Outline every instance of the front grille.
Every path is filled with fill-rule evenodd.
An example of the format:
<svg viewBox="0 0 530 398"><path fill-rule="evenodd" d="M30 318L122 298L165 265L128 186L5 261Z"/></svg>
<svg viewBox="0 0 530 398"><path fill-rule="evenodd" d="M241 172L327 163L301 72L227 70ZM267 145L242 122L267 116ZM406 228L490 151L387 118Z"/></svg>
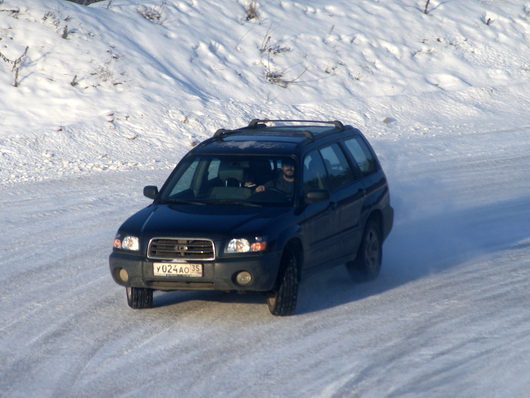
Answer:
<svg viewBox="0 0 530 398"><path fill-rule="evenodd" d="M212 260L215 258L214 245L212 241L204 239L168 238L155 238L150 241L148 249L148 257L156 259L169 259L192 260Z"/></svg>

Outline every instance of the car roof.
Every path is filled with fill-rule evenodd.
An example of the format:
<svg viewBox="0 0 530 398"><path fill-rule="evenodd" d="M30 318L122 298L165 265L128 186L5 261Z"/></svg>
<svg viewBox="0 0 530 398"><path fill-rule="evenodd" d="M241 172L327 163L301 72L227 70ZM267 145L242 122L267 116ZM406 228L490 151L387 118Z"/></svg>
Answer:
<svg viewBox="0 0 530 398"><path fill-rule="evenodd" d="M352 130L351 126L345 126L339 121L317 121L295 120L263 120L253 119L248 126L233 130L220 129L211 138L204 141L191 151L195 153L203 153L260 154L280 154L287 155L297 153L302 145L336 133ZM275 125L267 125L273 123Z"/></svg>

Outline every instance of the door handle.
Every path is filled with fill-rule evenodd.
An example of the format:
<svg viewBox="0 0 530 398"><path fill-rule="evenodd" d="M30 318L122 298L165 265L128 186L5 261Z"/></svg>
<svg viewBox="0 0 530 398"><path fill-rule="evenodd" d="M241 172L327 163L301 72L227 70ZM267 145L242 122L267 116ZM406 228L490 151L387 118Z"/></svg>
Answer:
<svg viewBox="0 0 530 398"><path fill-rule="evenodd" d="M354 196L357 199L361 199L359 198L365 197L367 192L366 189L360 187Z"/></svg>

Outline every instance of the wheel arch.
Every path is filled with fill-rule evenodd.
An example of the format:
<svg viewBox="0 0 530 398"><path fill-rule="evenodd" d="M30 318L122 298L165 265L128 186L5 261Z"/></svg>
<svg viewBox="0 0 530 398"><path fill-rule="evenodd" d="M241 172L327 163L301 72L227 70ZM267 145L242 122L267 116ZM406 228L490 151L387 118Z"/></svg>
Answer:
<svg viewBox="0 0 530 398"><path fill-rule="evenodd" d="M302 242L300 238L298 237L292 237L286 244L284 248L284 253L286 249L287 250L292 250L297 260L298 274L298 278L300 281L301 275L302 265L304 261L304 254Z"/></svg>
<svg viewBox="0 0 530 398"><path fill-rule="evenodd" d="M366 220L363 230L367 228L366 227L369 223L371 221L375 222L377 224L379 231L380 236L382 237L382 234L384 230L383 220L383 216L382 211L378 209L374 209L369 215Z"/></svg>
<svg viewBox="0 0 530 398"><path fill-rule="evenodd" d="M280 259L280 266L278 270L276 285L283 275L285 265L283 259L285 254L288 250L292 251L296 258L298 271L297 274L297 278L300 282L301 278L302 265L304 260L303 245L301 240L298 236L293 236L286 240L282 247Z"/></svg>

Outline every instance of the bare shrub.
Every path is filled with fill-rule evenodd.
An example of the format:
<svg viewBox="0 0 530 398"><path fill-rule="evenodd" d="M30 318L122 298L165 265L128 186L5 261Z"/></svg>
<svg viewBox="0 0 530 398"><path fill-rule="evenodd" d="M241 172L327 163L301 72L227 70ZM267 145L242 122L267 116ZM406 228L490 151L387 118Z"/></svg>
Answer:
<svg viewBox="0 0 530 398"><path fill-rule="evenodd" d="M261 61L264 71L264 76L266 81L284 88L288 87L299 79L306 71L306 69L298 76L294 78L286 78L286 71L273 66L273 58L281 54L290 53L292 49L279 43L271 43L272 40L269 29L265 35L259 48L259 52L262 54Z"/></svg>
<svg viewBox="0 0 530 398"><path fill-rule="evenodd" d="M14 18L17 18L20 12L20 9L16 8L18 9L0 9L0 12L5 12L9 14ZM1 4L4 2L2 1L0 4Z"/></svg>
<svg viewBox="0 0 530 398"><path fill-rule="evenodd" d="M428 15L426 14L428 14L428 9L430 2L430 0L426 0L426 1L424 9L424 14Z"/></svg>
<svg viewBox="0 0 530 398"><path fill-rule="evenodd" d="M259 17L258 10L257 12L258 5L257 1L252 0L245 8L246 16L246 21L250 21L254 19L258 19Z"/></svg>
<svg viewBox="0 0 530 398"><path fill-rule="evenodd" d="M269 82L280 86L284 88L288 87L290 82L284 78L284 76L283 72L279 71L265 70L265 79Z"/></svg>
<svg viewBox="0 0 530 398"><path fill-rule="evenodd" d="M0 59L7 63L12 65L11 71L13 72L14 76L13 85L14 87L18 87L20 82L19 81L19 72L25 58L29 49L29 46L26 46L24 51L18 58L14 60L10 60L10 59L0 52Z"/></svg>
<svg viewBox="0 0 530 398"><path fill-rule="evenodd" d="M59 27L60 23L60 19L51 11L47 11L42 18L43 23L44 22L48 22L55 26L55 27Z"/></svg>
<svg viewBox="0 0 530 398"><path fill-rule="evenodd" d="M164 21L163 12L166 5L166 1L164 0L161 5L156 7L154 6L144 6L137 9L137 12L143 17L149 21L158 24L162 25Z"/></svg>
<svg viewBox="0 0 530 398"><path fill-rule="evenodd" d="M265 75L265 80L272 84L277 85L283 88L287 88L294 83L307 71L306 67L296 78L286 78L284 70L273 69L269 63L265 64L262 63L264 67Z"/></svg>
<svg viewBox="0 0 530 398"><path fill-rule="evenodd" d="M487 14L485 14L482 19L483 23L487 25L488 26L489 26L496 20L493 17Z"/></svg>
<svg viewBox="0 0 530 398"><path fill-rule="evenodd" d="M160 12L157 9L149 7L143 7L145 8L138 9L138 13L144 17L146 19L152 22L160 24L161 22L162 16Z"/></svg>
<svg viewBox="0 0 530 398"><path fill-rule="evenodd" d="M276 44L272 44L270 43L271 39L270 35L266 34L262 42L262 44L259 50L262 53L267 53L271 55L277 55L282 53L291 52L292 50L291 48L283 46L277 43Z"/></svg>
<svg viewBox="0 0 530 398"><path fill-rule="evenodd" d="M275 81L278 77L279 72L271 72L270 66L272 57L281 54L290 52L293 50L289 47L283 46L278 43L271 43L270 28L263 38L261 45L259 48L260 54L266 54L268 64L264 65L266 72L266 77L270 75L270 79L267 78L268 81Z"/></svg>

